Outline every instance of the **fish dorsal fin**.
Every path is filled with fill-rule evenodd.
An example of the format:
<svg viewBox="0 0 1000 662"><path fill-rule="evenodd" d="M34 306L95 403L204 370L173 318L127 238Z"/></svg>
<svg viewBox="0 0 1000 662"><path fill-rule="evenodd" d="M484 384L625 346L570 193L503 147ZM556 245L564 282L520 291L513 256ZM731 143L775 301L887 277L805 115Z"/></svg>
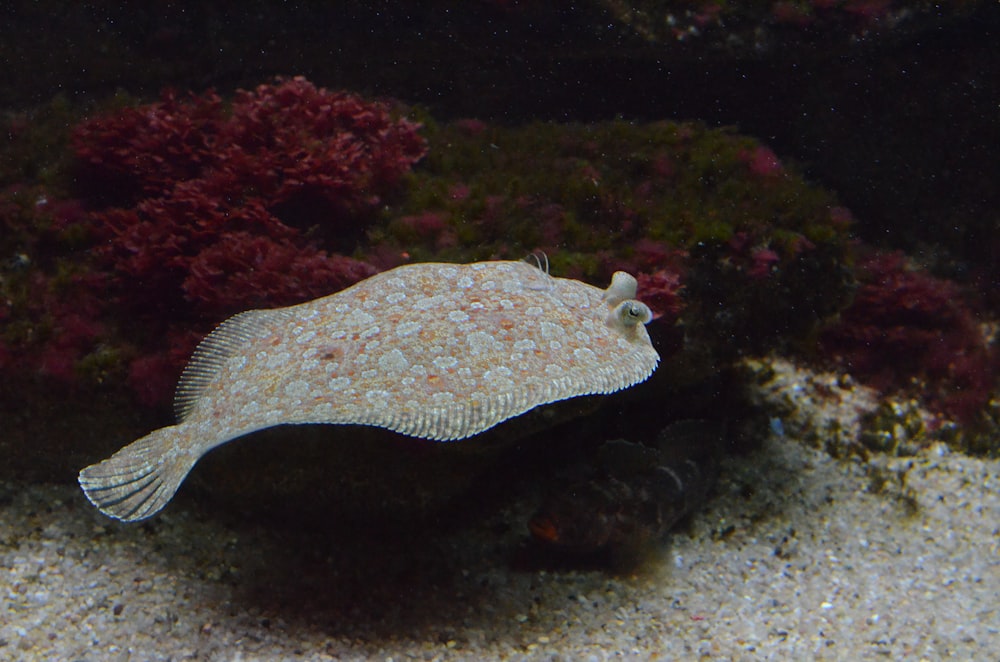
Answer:
<svg viewBox="0 0 1000 662"><path fill-rule="evenodd" d="M183 422L188 416L209 385L228 359L243 352L250 343L272 327L274 321L285 317L284 308L274 310L251 310L236 315L224 321L199 343L183 371L176 389L174 401L174 410L179 422Z"/></svg>

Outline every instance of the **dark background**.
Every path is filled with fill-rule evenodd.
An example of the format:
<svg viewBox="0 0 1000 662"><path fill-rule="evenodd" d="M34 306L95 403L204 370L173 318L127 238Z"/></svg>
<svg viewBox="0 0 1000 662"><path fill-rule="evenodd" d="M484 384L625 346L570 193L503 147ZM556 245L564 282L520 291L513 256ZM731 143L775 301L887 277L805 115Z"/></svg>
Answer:
<svg viewBox="0 0 1000 662"><path fill-rule="evenodd" d="M784 26L750 15L686 41L644 39L595 2L256 2L203 3L17 2L0 4L0 109L24 109L50 102L57 94L80 104L105 99L117 91L152 99L166 86L199 92L212 86L223 93L261 83L276 75L304 75L318 85L392 97L426 106L437 120L472 117L512 124L533 120L588 121L618 117L633 119L699 119L714 125L732 125L769 143L781 157L795 159L815 181L837 193L858 219L858 236L878 245L905 249L940 274L961 280L974 264L993 263L998 249L1000 148L1000 50L997 46L1000 6L994 2L957 4L966 11L944 11L923 3L894 22Z"/></svg>

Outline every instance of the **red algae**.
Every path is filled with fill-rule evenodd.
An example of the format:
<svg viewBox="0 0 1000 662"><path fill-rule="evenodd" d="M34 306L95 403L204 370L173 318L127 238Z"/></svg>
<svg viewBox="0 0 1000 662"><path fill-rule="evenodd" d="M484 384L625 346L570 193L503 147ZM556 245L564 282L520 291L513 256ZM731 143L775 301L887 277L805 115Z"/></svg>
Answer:
<svg viewBox="0 0 1000 662"><path fill-rule="evenodd" d="M106 276L118 314L131 316L126 323L145 328L143 346L132 349L129 383L144 384L139 396L148 403L164 390L153 385L174 381L195 340L180 329L206 328L228 315L249 308L288 305L339 290L376 273L374 265L341 254L353 250L385 197L427 150L417 124L399 116L385 103L371 102L351 93L323 90L299 76L237 92L229 105L213 92L185 97L168 90L157 103L112 111L88 119L73 129L72 144L85 197L93 210L82 220L94 240L93 267Z"/></svg>
<svg viewBox="0 0 1000 662"><path fill-rule="evenodd" d="M662 269L648 274L643 272L637 277L638 285L638 295L650 308L653 314L653 319L656 320L664 317L671 321L676 321L683 308L683 301L681 297L682 286L680 274Z"/></svg>
<svg viewBox="0 0 1000 662"><path fill-rule="evenodd" d="M821 339L822 350L856 377L885 392L911 392L916 386L918 398L933 410L967 424L985 407L996 384L997 355L981 329L976 311L961 288L954 282L936 277L912 265L902 253L873 253L862 261L857 270L860 283L852 304L842 312L839 322L825 331Z"/></svg>
<svg viewBox="0 0 1000 662"><path fill-rule="evenodd" d="M740 157L747 165L751 173L759 177L765 178L778 176L784 172L784 168L778 156L769 148L763 145L759 145L751 150L741 152Z"/></svg>

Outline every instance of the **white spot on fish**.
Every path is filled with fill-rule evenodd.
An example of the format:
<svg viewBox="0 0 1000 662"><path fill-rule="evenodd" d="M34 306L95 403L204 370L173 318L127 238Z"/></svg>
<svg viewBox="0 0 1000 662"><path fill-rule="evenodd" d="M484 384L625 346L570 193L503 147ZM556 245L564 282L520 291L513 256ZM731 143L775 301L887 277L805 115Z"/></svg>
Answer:
<svg viewBox="0 0 1000 662"><path fill-rule="evenodd" d="M370 390L365 393L365 397L368 402L374 405L385 406L393 394L386 390Z"/></svg>
<svg viewBox="0 0 1000 662"><path fill-rule="evenodd" d="M308 396L310 391L310 386L308 382L301 380L295 380L287 384L284 390L285 395L291 398L303 398Z"/></svg>
<svg viewBox="0 0 1000 662"><path fill-rule="evenodd" d="M431 404L440 406L450 404L455 401L455 397L453 393L446 391L433 393L430 397Z"/></svg>
<svg viewBox="0 0 1000 662"><path fill-rule="evenodd" d="M487 371L483 376L483 382L495 389L508 390L514 387L513 375L512 371L508 368L501 366L495 369Z"/></svg>
<svg viewBox="0 0 1000 662"><path fill-rule="evenodd" d="M281 351L267 357L265 363L265 367L269 370L276 370L285 365L290 364L291 354L286 351Z"/></svg>
<svg viewBox="0 0 1000 662"><path fill-rule="evenodd" d="M561 326L552 322L544 321L539 323L540 335L544 338L560 338L566 336L565 329Z"/></svg>
<svg viewBox="0 0 1000 662"><path fill-rule="evenodd" d="M432 363L436 368L444 370L456 366L458 363L458 358L451 356L440 356L433 359Z"/></svg>
<svg viewBox="0 0 1000 662"><path fill-rule="evenodd" d="M337 378L329 379L328 386L331 391L340 391L346 389L351 383L351 379L347 377L335 377Z"/></svg>
<svg viewBox="0 0 1000 662"><path fill-rule="evenodd" d="M496 338L491 334L484 331L477 331L469 334L465 339L470 351L475 354L480 354L487 351L496 346L497 342Z"/></svg>
<svg viewBox="0 0 1000 662"><path fill-rule="evenodd" d="M379 369L390 373L397 372L401 372L405 370L409 367L409 362L401 350L397 349L393 349L382 355L378 360Z"/></svg>
<svg viewBox="0 0 1000 662"><path fill-rule="evenodd" d="M350 316L351 323L359 327L365 327L375 324L376 318L369 313L362 310L355 310Z"/></svg>
<svg viewBox="0 0 1000 662"><path fill-rule="evenodd" d="M396 328L396 335L399 337L404 337L412 335L419 332L422 327L422 324L418 322L402 322Z"/></svg>
<svg viewBox="0 0 1000 662"><path fill-rule="evenodd" d="M435 295L428 297L424 297L418 300L413 306L414 309L419 311L438 310L446 307L452 303L450 299L443 295Z"/></svg>

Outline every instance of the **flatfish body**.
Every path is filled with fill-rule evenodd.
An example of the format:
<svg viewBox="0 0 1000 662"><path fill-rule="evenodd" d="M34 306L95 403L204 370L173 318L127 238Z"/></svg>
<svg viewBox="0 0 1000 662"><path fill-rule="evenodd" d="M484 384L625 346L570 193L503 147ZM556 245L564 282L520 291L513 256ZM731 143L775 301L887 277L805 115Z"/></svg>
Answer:
<svg viewBox="0 0 1000 662"><path fill-rule="evenodd" d="M157 430L80 472L79 482L89 500L107 515L128 522L150 517L166 505L197 460L212 448L253 431L284 424L356 424L383 427L411 436L442 441L467 438L542 404L582 395L611 393L643 381L654 371L659 359L644 326L652 318L648 307L635 300L636 280L618 271L606 291L575 280L554 277L528 262L492 261L461 265L437 263L407 265L383 272L333 295L286 308L243 312L224 322L200 344L182 376L175 398L179 424Z"/></svg>
<svg viewBox="0 0 1000 662"><path fill-rule="evenodd" d="M663 536L680 520L704 503L717 475L716 456L724 440L724 425L716 422L691 420L676 423L662 430L654 445L648 446L619 439L607 442L599 448L588 475L568 481L555 488L529 522L529 529L536 542L559 552L584 555L607 551L632 550Z"/></svg>

